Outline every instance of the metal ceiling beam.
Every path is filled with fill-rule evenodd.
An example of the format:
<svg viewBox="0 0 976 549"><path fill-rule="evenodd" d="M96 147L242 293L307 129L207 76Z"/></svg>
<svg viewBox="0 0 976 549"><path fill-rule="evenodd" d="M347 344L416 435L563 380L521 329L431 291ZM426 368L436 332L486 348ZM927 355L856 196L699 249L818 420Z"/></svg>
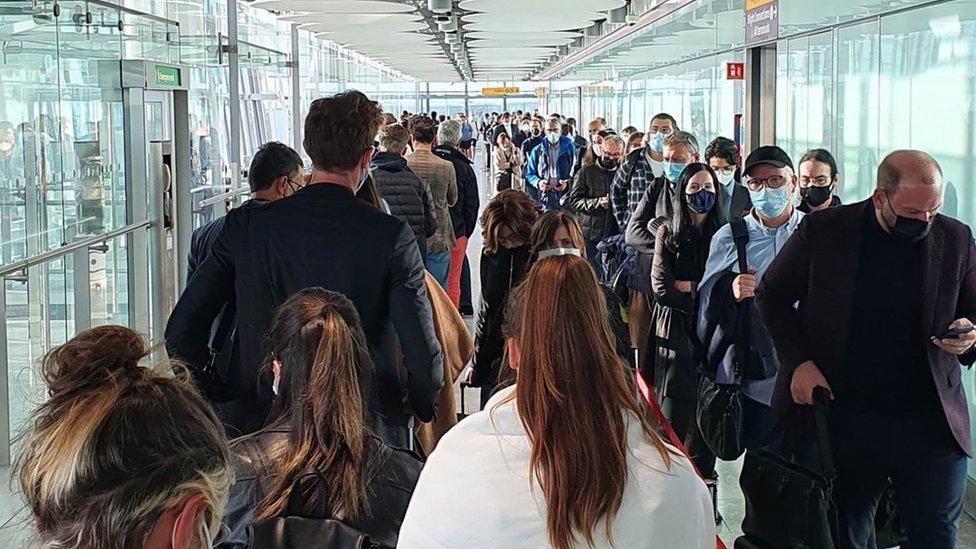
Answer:
<svg viewBox="0 0 976 549"><path fill-rule="evenodd" d="M621 27L603 36L592 43L566 56L554 65L532 76L536 80L548 80L553 79L575 65L636 35L654 24L666 16L687 6L692 4L697 0L682 0L674 4L662 4L642 14L636 24Z"/></svg>

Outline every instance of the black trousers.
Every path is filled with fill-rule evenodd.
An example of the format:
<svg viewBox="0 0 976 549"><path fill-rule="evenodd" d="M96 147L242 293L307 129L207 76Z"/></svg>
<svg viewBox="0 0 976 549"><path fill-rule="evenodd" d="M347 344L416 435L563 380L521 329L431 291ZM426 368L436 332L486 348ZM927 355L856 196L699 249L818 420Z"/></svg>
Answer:
<svg viewBox="0 0 976 549"><path fill-rule="evenodd" d="M834 500L838 508L841 549L868 547L878 501L890 478L894 488L898 514L907 533L910 548L947 549L956 547L957 523L962 510L966 479L967 459L951 434L945 419L938 410L928 414L887 414L836 407L830 410L830 433L837 473L834 489Z"/></svg>
<svg viewBox="0 0 976 549"><path fill-rule="evenodd" d="M665 417L671 424L676 434L684 444L692 460L704 478L715 478L715 466L716 458L706 445L697 424L697 398L677 398L664 396L661 402L661 410Z"/></svg>

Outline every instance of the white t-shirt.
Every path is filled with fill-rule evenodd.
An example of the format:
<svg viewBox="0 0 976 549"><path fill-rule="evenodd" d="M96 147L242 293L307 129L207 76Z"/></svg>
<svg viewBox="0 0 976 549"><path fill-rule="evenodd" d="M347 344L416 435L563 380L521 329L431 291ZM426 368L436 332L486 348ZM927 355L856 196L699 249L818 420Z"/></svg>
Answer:
<svg viewBox="0 0 976 549"><path fill-rule="evenodd" d="M537 484L529 482L530 443L518 417L514 401L497 405L515 389L510 388L496 394L483 411L468 417L445 435L427 461L414 492L399 535L398 549L456 548L540 548L548 546L545 501ZM628 420L628 480L619 510L612 524L613 548L715 549L715 528L710 497L704 483L697 477L687 459L674 451L669 471L657 449L646 439L637 420ZM602 524L593 530L595 547L609 547ZM577 533L577 546L587 547Z"/></svg>

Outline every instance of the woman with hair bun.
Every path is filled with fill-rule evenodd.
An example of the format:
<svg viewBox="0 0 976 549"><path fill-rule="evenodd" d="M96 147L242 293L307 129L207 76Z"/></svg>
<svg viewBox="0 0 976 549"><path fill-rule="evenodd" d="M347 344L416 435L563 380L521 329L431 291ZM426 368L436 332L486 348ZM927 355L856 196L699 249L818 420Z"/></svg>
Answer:
<svg viewBox="0 0 976 549"><path fill-rule="evenodd" d="M138 333L122 326L103 326L83 331L64 344L51 350L42 361L41 374L49 389L49 399L32 414L15 470L43 547L87 547L103 549L199 549L211 547L217 536L231 478L227 445L220 422L187 375L179 369L175 376L138 365L148 350Z"/></svg>

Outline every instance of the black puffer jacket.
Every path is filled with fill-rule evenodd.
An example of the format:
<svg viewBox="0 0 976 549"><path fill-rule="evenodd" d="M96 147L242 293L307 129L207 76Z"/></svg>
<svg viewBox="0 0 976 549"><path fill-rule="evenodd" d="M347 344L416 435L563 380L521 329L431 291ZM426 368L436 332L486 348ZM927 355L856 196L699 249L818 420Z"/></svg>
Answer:
<svg viewBox="0 0 976 549"><path fill-rule="evenodd" d="M366 476L369 515L353 521L343 521L355 529L368 535L379 547L392 549L396 546L399 530L422 468L420 460L409 451L390 447L374 437L367 437L366 446L370 459ZM215 546L219 549L242 549L248 547L247 527L251 523L256 507L272 488L274 480L272 473L274 457L288 441L288 429L285 423L279 423L252 436L239 439L232 444L234 479L224 517L225 534Z"/></svg>
<svg viewBox="0 0 976 549"><path fill-rule="evenodd" d="M596 243L607 237L619 234L620 230L609 207L609 202L607 208L600 206L600 200L605 198L609 201L609 189L617 171L607 171L592 163L577 172L569 197L570 208L576 213L581 226L584 239L590 243Z"/></svg>
<svg viewBox="0 0 976 549"><path fill-rule="evenodd" d="M373 157L370 169L378 193L390 206L391 214L404 220L414 232L421 251L421 257L426 257L427 249L427 239L437 231L437 221L433 201L428 185L408 167L406 159L402 156L391 152L378 152Z"/></svg>
<svg viewBox="0 0 976 549"><path fill-rule="evenodd" d="M472 161L454 147L440 144L431 151L438 157L451 162L454 166L456 175L458 198L454 206L450 207L450 212L456 238L464 237L469 238L475 231L480 204L479 191L477 177L472 167Z"/></svg>

